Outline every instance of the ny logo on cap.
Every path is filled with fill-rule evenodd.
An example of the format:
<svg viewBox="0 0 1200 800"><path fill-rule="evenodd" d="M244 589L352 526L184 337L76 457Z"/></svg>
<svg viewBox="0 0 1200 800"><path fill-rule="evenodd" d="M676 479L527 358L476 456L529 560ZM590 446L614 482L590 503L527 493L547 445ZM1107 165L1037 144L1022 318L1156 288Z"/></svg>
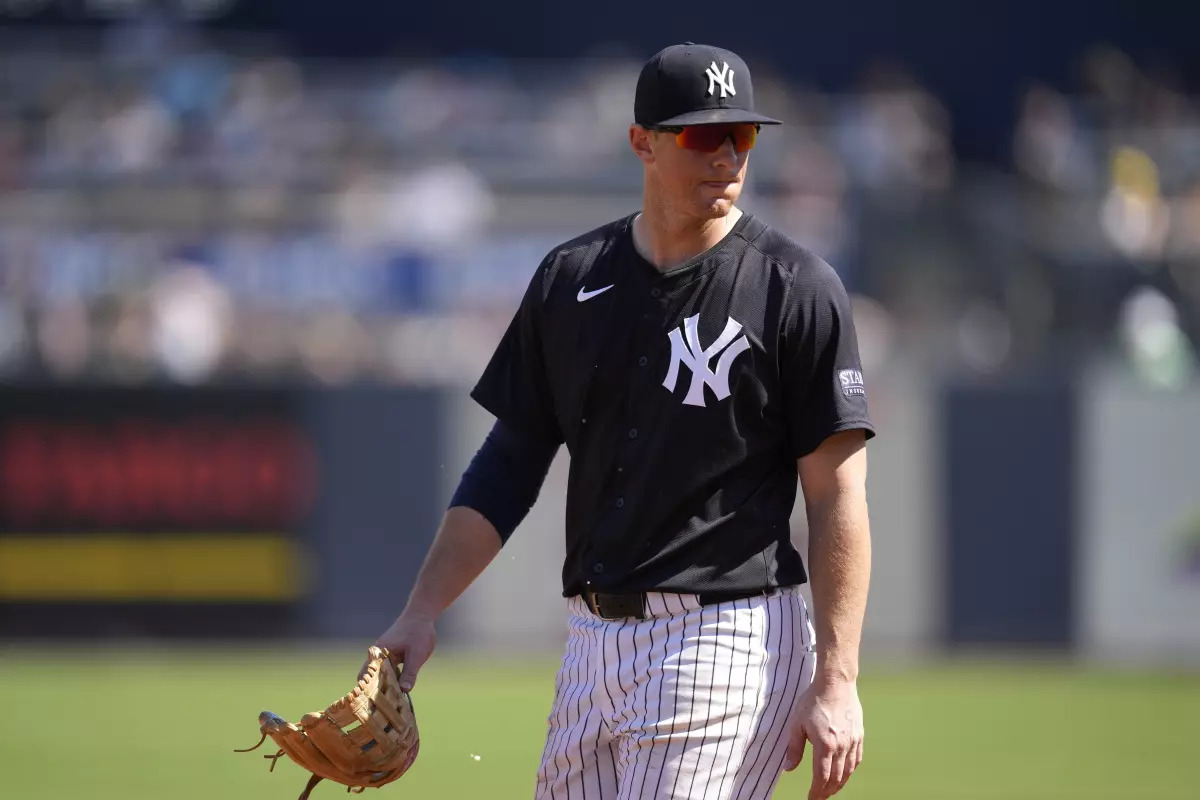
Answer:
<svg viewBox="0 0 1200 800"><path fill-rule="evenodd" d="M725 99L728 95L736 95L733 80L734 71L729 68L728 63L724 62L719 70L714 60L706 70L706 75L708 79L707 95L711 96L715 94L716 86L720 86L721 97Z"/></svg>

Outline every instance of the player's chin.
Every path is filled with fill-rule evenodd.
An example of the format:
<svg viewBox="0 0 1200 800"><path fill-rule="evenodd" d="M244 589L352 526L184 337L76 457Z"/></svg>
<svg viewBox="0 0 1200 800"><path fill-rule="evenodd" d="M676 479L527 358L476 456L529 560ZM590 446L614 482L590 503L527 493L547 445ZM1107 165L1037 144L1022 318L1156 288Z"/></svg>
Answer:
<svg viewBox="0 0 1200 800"><path fill-rule="evenodd" d="M728 215L740 196L741 184L703 184L697 204L703 215L710 218L720 218Z"/></svg>

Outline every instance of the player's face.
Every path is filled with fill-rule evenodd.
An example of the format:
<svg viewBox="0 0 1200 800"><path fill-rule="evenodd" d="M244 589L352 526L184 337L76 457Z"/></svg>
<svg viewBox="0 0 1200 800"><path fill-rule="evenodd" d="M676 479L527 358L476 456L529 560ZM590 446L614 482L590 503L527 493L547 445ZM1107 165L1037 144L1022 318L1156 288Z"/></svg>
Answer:
<svg viewBox="0 0 1200 800"><path fill-rule="evenodd" d="M745 136L727 135L711 153L682 146L680 139L688 143L688 135L681 136L673 132L649 131L635 127L631 133L633 147L645 165L648 179L654 183L656 196L679 214L700 219L714 219L727 215L740 196L747 168L749 152ZM702 146L707 133L715 132L717 125L708 130L700 131L694 137Z"/></svg>

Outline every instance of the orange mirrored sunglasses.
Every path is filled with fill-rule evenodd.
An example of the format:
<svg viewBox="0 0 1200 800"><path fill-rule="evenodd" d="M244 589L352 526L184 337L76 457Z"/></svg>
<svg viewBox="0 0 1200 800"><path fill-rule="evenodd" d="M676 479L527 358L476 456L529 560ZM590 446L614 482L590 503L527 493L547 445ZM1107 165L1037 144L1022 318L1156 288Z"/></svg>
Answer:
<svg viewBox="0 0 1200 800"><path fill-rule="evenodd" d="M757 123L714 123L682 126L651 126L650 130L676 134L676 142L681 148L707 153L716 152L728 139L732 139L736 152L745 153L754 147L760 127Z"/></svg>

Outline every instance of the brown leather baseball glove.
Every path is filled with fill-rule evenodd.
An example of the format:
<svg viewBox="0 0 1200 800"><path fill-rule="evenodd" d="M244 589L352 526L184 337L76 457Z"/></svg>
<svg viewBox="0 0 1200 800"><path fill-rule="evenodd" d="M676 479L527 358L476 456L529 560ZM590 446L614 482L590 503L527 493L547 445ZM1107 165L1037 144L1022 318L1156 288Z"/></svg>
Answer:
<svg viewBox="0 0 1200 800"><path fill-rule="evenodd" d="M373 645L369 649L366 670L352 691L322 711L305 714L297 726L265 710L258 716L262 738L254 747L234 752L249 752L261 746L269 735L280 749L276 754L263 756L271 761L271 772L278 758L285 755L313 775L298 800L306 800L319 780L328 779L347 786L349 791L362 791L368 787L380 787L401 777L415 761L419 747L419 737L411 697L399 688L398 671L385 650Z"/></svg>

